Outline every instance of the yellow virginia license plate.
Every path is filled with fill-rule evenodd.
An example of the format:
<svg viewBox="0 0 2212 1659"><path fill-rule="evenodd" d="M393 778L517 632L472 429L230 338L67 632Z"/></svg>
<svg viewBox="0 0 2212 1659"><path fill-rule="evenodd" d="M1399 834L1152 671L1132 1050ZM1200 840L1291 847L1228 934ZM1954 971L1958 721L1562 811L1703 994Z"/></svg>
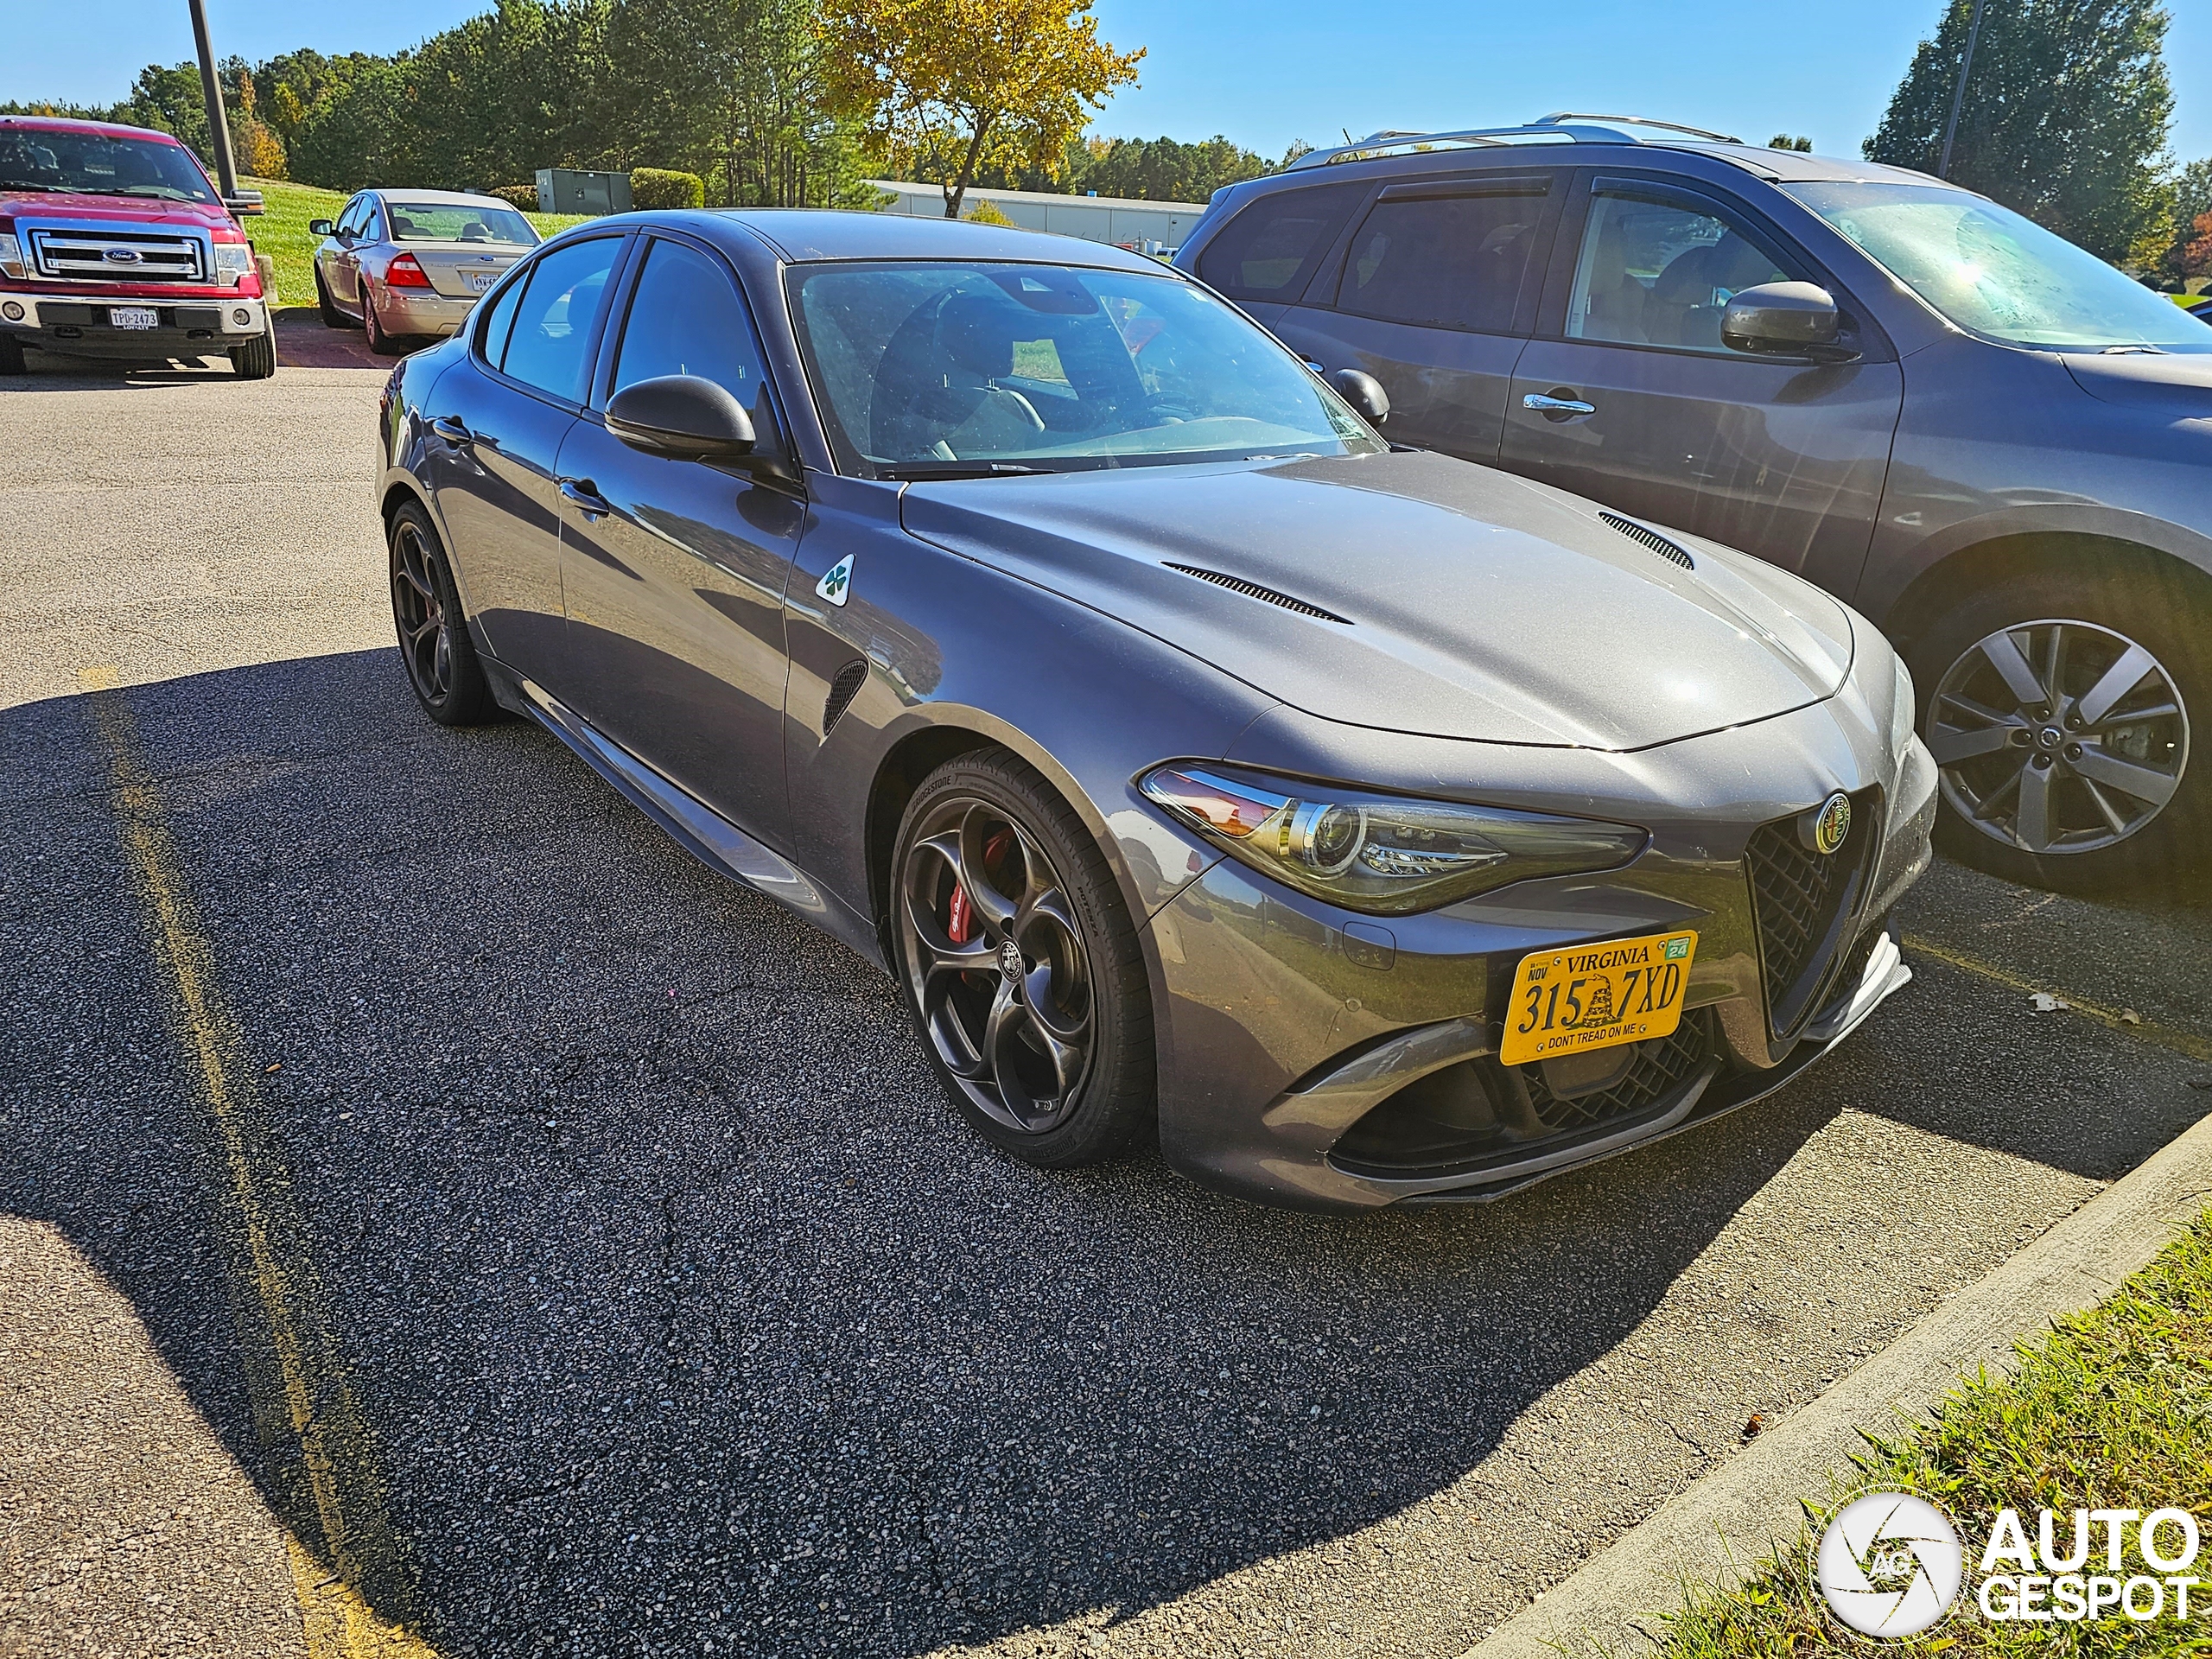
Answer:
<svg viewBox="0 0 2212 1659"><path fill-rule="evenodd" d="M1669 1035L1679 1024L1698 935L1692 930L1532 953L1518 963L1499 1056L1502 1064L1517 1065Z"/></svg>

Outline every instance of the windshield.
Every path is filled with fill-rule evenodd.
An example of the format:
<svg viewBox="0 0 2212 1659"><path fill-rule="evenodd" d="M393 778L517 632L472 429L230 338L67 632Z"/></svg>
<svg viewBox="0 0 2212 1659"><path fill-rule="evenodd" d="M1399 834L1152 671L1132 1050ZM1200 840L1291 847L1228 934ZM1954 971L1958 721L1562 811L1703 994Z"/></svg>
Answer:
<svg viewBox="0 0 2212 1659"><path fill-rule="evenodd" d="M1265 455L1367 454L1387 448L1345 404L1272 339L1208 293L1172 276L1037 264L904 262L802 266L791 276L803 346L842 468L862 474L918 477L968 472L1054 470Z"/></svg>
<svg viewBox="0 0 2212 1659"><path fill-rule="evenodd" d="M0 129L0 188L135 196L214 205L218 198L188 153L175 143L114 137L107 135L41 130Z"/></svg>
<svg viewBox="0 0 2212 1659"><path fill-rule="evenodd" d="M393 240L402 242L454 242L535 245L539 238L523 214L512 207L387 201Z"/></svg>
<svg viewBox="0 0 2212 1659"><path fill-rule="evenodd" d="M1821 182L1784 187L1950 321L1964 328L2015 345L2063 351L2096 351L2134 347L2200 353L2212 351L2212 334L2164 297L2151 292L2098 258L2015 212L1958 190L1933 186Z"/></svg>

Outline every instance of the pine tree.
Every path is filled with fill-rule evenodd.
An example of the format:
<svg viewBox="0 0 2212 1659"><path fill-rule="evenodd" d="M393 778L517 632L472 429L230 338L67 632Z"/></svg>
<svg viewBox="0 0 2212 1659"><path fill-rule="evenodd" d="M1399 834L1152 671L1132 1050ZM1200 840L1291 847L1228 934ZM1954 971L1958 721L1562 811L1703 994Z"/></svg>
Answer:
<svg viewBox="0 0 2212 1659"><path fill-rule="evenodd" d="M2161 52L2169 17L2155 0L1981 0L1983 14L1954 148L1951 180L2011 207L2106 259L2119 260L2169 213L2164 150L2174 99ZM1935 38L1921 43L1878 130L1863 146L1872 161L1934 172L1971 22L1973 0L1949 0Z"/></svg>

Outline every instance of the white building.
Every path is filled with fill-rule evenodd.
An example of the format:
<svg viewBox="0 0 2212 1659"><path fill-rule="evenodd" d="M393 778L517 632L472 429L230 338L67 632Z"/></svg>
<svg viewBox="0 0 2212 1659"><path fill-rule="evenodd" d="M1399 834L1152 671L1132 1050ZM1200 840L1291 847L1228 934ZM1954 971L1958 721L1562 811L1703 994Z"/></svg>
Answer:
<svg viewBox="0 0 2212 1659"><path fill-rule="evenodd" d="M972 212L975 203L988 200L1016 226L1110 244L1137 252L1173 254L1206 212L1205 205L969 187L963 199L963 213ZM884 212L941 219L944 211L943 191L936 183L871 180L872 186L897 198Z"/></svg>

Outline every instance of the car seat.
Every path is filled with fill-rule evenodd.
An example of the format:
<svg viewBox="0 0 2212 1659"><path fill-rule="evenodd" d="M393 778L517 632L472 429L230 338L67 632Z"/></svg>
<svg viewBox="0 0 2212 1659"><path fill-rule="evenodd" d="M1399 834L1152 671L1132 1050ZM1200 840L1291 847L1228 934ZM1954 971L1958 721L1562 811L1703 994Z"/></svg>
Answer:
<svg viewBox="0 0 2212 1659"><path fill-rule="evenodd" d="M1713 245L1689 247L1672 258L1652 287L1651 300L1656 315L1652 337L1656 342L1713 351L1721 350L1720 325L1725 307L1736 292L1767 283L1787 280L1770 257L1745 238L1730 230Z"/></svg>
<svg viewBox="0 0 2212 1659"><path fill-rule="evenodd" d="M870 453L887 459L955 458L1007 453L1033 447L1045 424L1026 397L995 382L1012 372L1014 347L1026 315L1010 302L994 294L952 293L918 308L893 333L872 380Z"/></svg>
<svg viewBox="0 0 2212 1659"><path fill-rule="evenodd" d="M1602 221L1590 254L1586 281L1586 308L1580 333L1582 338L1632 343L1649 343L1646 317L1648 295L1644 284L1626 269L1626 238L1618 216L1609 212Z"/></svg>

